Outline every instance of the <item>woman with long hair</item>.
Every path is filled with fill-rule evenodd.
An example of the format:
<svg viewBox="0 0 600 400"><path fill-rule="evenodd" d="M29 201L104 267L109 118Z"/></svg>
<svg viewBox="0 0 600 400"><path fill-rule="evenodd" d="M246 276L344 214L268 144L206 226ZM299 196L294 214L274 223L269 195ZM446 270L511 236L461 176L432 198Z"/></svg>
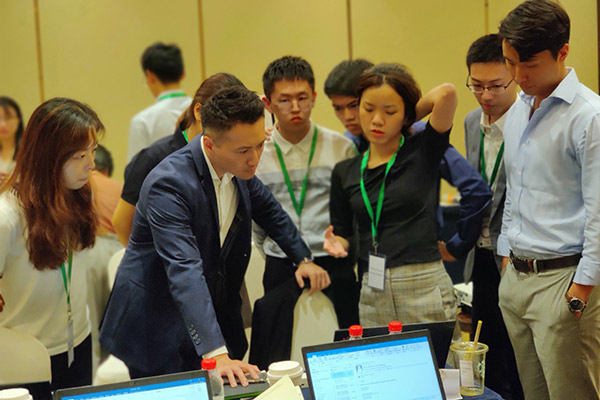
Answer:
<svg viewBox="0 0 600 400"><path fill-rule="evenodd" d="M14 167L17 150L23 133L23 122L20 108L16 102L9 97L4 96L0 96L0 184L7 177Z"/></svg>
<svg viewBox="0 0 600 400"><path fill-rule="evenodd" d="M104 128L96 113L88 106L72 99L56 98L44 102L34 111L25 130L13 172L0 188L0 326L30 335L38 339L47 349L51 359L52 376L51 389L55 390L59 388L92 384L92 374L90 326L86 306L85 260L78 257L78 251L94 246L96 223L89 180L90 171L94 168L94 156L99 134Z"/></svg>
<svg viewBox="0 0 600 400"><path fill-rule="evenodd" d="M345 256L355 231L353 221L358 225L359 247L359 271L364 271L359 307L361 325L369 326L387 325L392 320L410 323L451 320L455 318L456 306L452 283L442 263L437 241L436 210L438 203L439 167L443 155L449 143L449 135L457 102L455 87L449 83L437 86L422 97L419 87L407 69L395 64L379 64L361 74L357 91L360 101L360 123L370 146L364 154L337 164L332 174L330 213L332 226L326 232L325 249L333 256ZM429 114L429 120L424 131L415 135L411 132L411 124Z"/></svg>

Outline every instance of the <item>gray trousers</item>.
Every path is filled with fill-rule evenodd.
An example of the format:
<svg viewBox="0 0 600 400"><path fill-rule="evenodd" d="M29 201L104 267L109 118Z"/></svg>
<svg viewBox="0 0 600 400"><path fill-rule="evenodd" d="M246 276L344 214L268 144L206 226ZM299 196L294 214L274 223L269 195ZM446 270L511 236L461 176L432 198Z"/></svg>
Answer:
<svg viewBox="0 0 600 400"><path fill-rule="evenodd" d="M557 400L570 399L599 399L600 391L600 291L595 289L588 300L588 304L579 321L570 311L564 296L571 283L576 267L563 268L540 273L524 273L517 271L509 262L502 277L499 288L499 303L505 323L515 354L519 375L526 399L553 399Z"/></svg>

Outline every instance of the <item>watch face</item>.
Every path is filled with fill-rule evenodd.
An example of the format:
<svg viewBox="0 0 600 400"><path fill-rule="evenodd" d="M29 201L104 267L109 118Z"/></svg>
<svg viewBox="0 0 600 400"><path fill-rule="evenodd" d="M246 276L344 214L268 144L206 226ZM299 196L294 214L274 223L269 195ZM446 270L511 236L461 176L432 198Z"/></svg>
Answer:
<svg viewBox="0 0 600 400"><path fill-rule="evenodd" d="M585 307L585 303L581 300L577 298L572 298L569 303L569 307L570 311L574 312L583 311L583 310Z"/></svg>

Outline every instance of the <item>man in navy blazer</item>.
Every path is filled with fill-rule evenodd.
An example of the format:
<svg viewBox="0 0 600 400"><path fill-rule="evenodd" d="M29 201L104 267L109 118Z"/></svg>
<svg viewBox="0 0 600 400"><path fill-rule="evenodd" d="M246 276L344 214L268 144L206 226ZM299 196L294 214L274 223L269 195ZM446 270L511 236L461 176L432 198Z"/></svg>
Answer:
<svg viewBox="0 0 600 400"><path fill-rule="evenodd" d="M203 136L163 160L147 177L142 187L127 250L119 268L99 336L103 347L126 363L133 378L171 373L200 368L202 358L211 357L217 359L217 370L235 384L234 374L242 384L247 384L246 372L257 379L258 368L240 361L247 348L240 309L241 303L239 293L251 252L251 224L253 220L266 230L297 265L296 278L300 287L304 287L303 278L310 278L311 292L329 286L329 278L325 270L312 263L311 254L289 217L264 185L254 175L262 151L265 138L262 100L242 86L221 90L202 107Z"/></svg>

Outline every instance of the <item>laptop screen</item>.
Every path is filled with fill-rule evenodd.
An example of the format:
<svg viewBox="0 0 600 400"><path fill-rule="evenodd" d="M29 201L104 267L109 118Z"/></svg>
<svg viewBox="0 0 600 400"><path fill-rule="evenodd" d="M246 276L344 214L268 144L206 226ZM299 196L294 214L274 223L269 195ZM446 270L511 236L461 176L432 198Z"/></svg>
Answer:
<svg viewBox="0 0 600 400"><path fill-rule="evenodd" d="M314 400L357 399L366 399L439 400L445 399L435 360L433 354L428 332L419 331L403 334L369 338L360 340L339 342L330 344L304 348L305 363L308 373L310 385Z"/></svg>
<svg viewBox="0 0 600 400"><path fill-rule="evenodd" d="M188 373L176 374L140 379L114 384L94 387L90 386L79 388L67 389L58 391L55 395L55 399L60 400L82 400L101 399L110 397L111 400L170 400L174 399L181 400L210 400L210 395L207 377L205 371L196 371L193 373Z"/></svg>

